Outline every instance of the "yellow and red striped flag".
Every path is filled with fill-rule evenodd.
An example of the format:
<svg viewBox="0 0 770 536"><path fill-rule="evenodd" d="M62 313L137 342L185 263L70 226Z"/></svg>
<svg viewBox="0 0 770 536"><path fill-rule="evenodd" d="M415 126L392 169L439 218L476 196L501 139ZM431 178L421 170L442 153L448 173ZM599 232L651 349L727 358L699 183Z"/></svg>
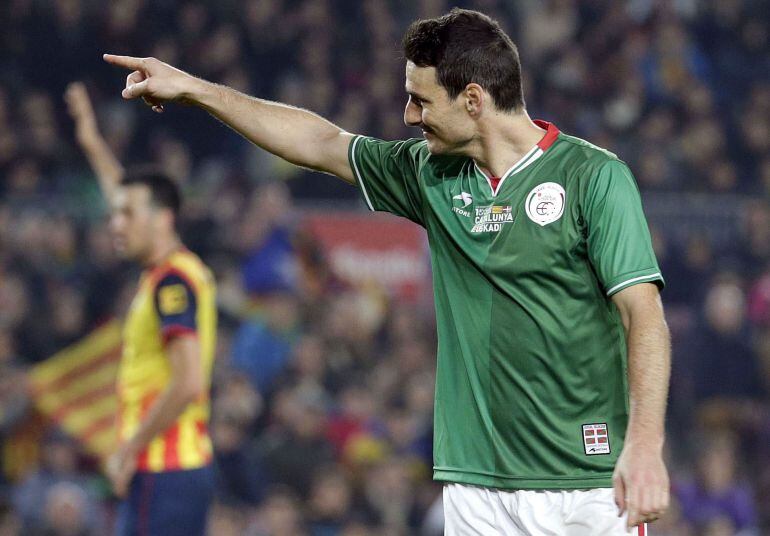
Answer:
<svg viewBox="0 0 770 536"><path fill-rule="evenodd" d="M109 455L116 447L115 420L119 408L115 388L121 350L121 328L118 321L113 320L100 327L81 340L34 367L30 374L30 385L35 406L42 414L52 420L64 431L80 442L86 451L102 459Z"/></svg>

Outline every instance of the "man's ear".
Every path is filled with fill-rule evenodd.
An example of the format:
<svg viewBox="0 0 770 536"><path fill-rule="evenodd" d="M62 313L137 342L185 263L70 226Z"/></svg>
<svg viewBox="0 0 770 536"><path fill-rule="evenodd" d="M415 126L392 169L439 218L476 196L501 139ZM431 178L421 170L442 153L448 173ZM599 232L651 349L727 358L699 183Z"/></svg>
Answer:
<svg viewBox="0 0 770 536"><path fill-rule="evenodd" d="M161 225L166 228L174 230L175 226L175 221L176 219L173 211L169 208L164 208L159 211L158 215L162 221Z"/></svg>
<svg viewBox="0 0 770 536"><path fill-rule="evenodd" d="M481 113L484 103L484 91L477 83L471 83L466 86L464 93L466 111L472 116L477 117Z"/></svg>

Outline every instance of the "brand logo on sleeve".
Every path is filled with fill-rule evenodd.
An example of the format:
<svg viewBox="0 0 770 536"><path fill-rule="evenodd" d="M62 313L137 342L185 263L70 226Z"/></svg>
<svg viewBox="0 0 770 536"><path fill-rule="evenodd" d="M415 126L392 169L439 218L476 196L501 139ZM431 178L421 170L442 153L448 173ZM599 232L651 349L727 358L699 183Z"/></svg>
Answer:
<svg viewBox="0 0 770 536"><path fill-rule="evenodd" d="M610 446L608 432L606 423L595 423L591 424L582 424L582 434L584 449L586 455L591 455L610 454Z"/></svg>
<svg viewBox="0 0 770 536"><path fill-rule="evenodd" d="M559 184L552 182L547 182L537 186L528 194L525 204L526 213L529 219L541 226L543 226L556 221L562 217L564 211L566 196L564 188Z"/></svg>

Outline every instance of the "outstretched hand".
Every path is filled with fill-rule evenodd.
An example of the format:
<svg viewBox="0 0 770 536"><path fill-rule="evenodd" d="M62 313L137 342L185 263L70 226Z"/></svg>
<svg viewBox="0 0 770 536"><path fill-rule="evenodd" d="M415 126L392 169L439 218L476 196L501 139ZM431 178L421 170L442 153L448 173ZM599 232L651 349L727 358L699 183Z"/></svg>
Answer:
<svg viewBox="0 0 770 536"><path fill-rule="evenodd" d="M124 175L124 170L112 149L99 131L95 111L85 85L81 82L73 82L67 86L64 98L67 104L68 111L75 124L75 136L80 147L98 177L103 192L108 199L112 197L116 187Z"/></svg>
<svg viewBox="0 0 770 536"><path fill-rule="evenodd" d="M98 128L93 107L85 86L82 82L73 82L68 85L64 97L68 107L68 111L75 123L75 131L78 141L82 144L87 143L98 135Z"/></svg>
<svg viewBox="0 0 770 536"><path fill-rule="evenodd" d="M122 97L128 100L140 98L157 113L163 113L164 103L170 101L184 101L189 94L191 84L197 79L190 75L163 62L154 58L142 58L104 54L103 59L110 64L129 69L133 71L127 76L126 85L122 92Z"/></svg>

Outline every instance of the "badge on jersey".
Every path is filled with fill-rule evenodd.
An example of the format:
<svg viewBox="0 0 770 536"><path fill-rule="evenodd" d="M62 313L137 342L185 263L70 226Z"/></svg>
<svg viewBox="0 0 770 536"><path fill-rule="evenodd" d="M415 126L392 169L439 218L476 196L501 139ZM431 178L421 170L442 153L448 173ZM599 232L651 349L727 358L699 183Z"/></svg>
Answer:
<svg viewBox="0 0 770 536"><path fill-rule="evenodd" d="M525 204L526 213L529 219L541 226L558 221L562 216L565 208L566 194L564 189L560 184L552 182L547 182L537 186L528 194Z"/></svg>
<svg viewBox="0 0 770 536"><path fill-rule="evenodd" d="M158 290L158 307L161 314L165 316L176 315L185 312L188 306L187 289L183 284L171 284L173 285L161 286Z"/></svg>
<svg viewBox="0 0 770 536"><path fill-rule="evenodd" d="M470 233L481 233L500 232L505 225L514 223L514 217L513 210L511 205L490 205L475 208L475 215L474 224Z"/></svg>
<svg viewBox="0 0 770 536"><path fill-rule="evenodd" d="M160 324L162 340L165 345L170 339L183 333L197 333L197 309L196 296L190 283L184 276L177 273L169 273L158 282L155 291L155 304Z"/></svg>
<svg viewBox="0 0 770 536"><path fill-rule="evenodd" d="M608 432L606 423L595 423L591 424L582 424L582 433L585 455L591 455L610 454L610 446Z"/></svg>

